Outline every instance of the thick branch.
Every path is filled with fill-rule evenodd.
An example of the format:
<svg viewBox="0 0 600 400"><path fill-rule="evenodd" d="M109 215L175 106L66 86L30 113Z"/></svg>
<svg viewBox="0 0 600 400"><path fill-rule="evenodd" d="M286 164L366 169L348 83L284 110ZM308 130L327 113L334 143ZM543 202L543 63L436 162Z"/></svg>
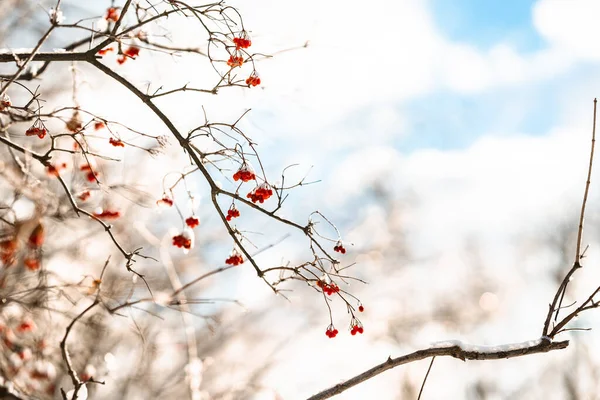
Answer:
<svg viewBox="0 0 600 400"><path fill-rule="evenodd" d="M32 61L44 61L48 62L59 61L85 61L90 59L90 52L78 52L66 51L64 52L39 52L33 55ZM31 52L12 52L0 51L0 63L15 62L18 60L26 60L31 56Z"/></svg>
<svg viewBox="0 0 600 400"><path fill-rule="evenodd" d="M469 345L458 342L452 342L444 346L438 346L416 351L412 353L393 359L390 357L384 362L342 383L338 384L311 397L307 400L320 400L332 397L383 372L393 368L397 366L417 361L431 357L442 356L449 356L463 360L494 360L511 358L552 351L566 348L570 341L553 342L547 339L539 339L534 341L508 345L498 346L477 346Z"/></svg>

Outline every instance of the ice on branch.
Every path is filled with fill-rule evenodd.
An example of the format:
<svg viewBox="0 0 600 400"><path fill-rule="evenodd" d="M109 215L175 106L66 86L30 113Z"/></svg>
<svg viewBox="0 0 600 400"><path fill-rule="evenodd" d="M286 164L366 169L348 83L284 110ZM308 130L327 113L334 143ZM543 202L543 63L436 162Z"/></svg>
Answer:
<svg viewBox="0 0 600 400"><path fill-rule="evenodd" d="M64 15L63 15L62 11L53 9L50 9L49 14L50 21L53 25L62 23L65 19Z"/></svg>

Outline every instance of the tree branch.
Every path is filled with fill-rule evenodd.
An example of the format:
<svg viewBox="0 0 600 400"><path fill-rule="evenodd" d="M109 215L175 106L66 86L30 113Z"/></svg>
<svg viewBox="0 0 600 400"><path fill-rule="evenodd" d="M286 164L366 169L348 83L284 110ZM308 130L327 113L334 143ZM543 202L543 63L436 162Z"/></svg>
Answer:
<svg viewBox="0 0 600 400"><path fill-rule="evenodd" d="M499 346L475 346L455 341L450 342L446 345L436 346L421 350L402 356L393 359L390 357L384 362L344 382L327 389L307 399L310 400L323 400L334 396L373 377L397 366L417 361L431 357L444 356L449 356L463 360L494 360L511 358L552 351L566 348L569 344L569 340L557 342L553 342L545 338L533 341Z"/></svg>
<svg viewBox="0 0 600 400"><path fill-rule="evenodd" d="M31 58L30 61L42 61L46 62L61 61L87 61L90 57L90 52L75 52L71 51L59 52L39 52L32 55L32 52L5 52L0 52L0 63L5 63L14 62Z"/></svg>

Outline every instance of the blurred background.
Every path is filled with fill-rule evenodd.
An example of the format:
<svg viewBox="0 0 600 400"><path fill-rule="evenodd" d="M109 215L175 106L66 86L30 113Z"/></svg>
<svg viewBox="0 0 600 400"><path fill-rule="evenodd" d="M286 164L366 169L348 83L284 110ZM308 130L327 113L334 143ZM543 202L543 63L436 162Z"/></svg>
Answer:
<svg viewBox="0 0 600 400"><path fill-rule="evenodd" d="M197 384L197 399L302 399L394 357L452 338L483 346L539 339L550 300L572 263L591 138L593 100L600 82L600 52L595 34L600 5L596 0L480 1L457 0L293 1L254 0L229 2L240 10L256 51L271 56L255 63L263 83L253 89L224 88L218 94L180 93L156 101L184 132L208 120L234 122L244 111L251 109L238 126L257 143L266 172L276 181L284 168L295 163L290 175L318 182L294 189L280 213L301 223L317 209L338 226L348 251L341 261L351 274L368 283L351 282L351 290L364 304L364 335L350 336L343 305L332 305L339 336L330 340L324 333L330 319L321 297L303 283L288 285L287 300L273 293L248 264L210 277L185 292L191 303L185 308L149 302L111 314L99 309L78 326L70 340L76 371L87 371L106 385L87 385L90 399L188 399L190 383ZM70 386L57 348L66 324L89 304L89 288L115 247L99 225L69 216L59 185L39 172L42 182L34 194L18 195L13 182L3 175L2 197L20 220L34 215L36 199L55 195L53 212L45 216L46 238L42 268L34 273L21 266L5 270L0 295L20 299L0 307L6 326L32 317L37 328L30 338L33 357L19 361L4 348L4 379L39 397L58 398L58 388ZM185 169L189 162L173 138L159 155L107 146L101 150L122 160L103 168L108 190L93 195L92 204L118 206L124 217L114 223L116 236L130 248L142 247L159 261L141 260L134 267L147 278L156 300L171 290L173 271L182 284L221 266L232 245L210 202L205 182L196 174L187 181L195 200L181 206L200 217L195 248L187 255L170 245L182 222L176 210L158 210L154 202L162 196L164 175ZM422 397L428 399L600 399L600 336L593 330L563 333L559 338L572 340L567 350L506 360L481 362L436 358ZM73 81L77 85L76 102L97 114L155 136L169 134L134 96L90 66L54 63L27 87L41 89L48 110L73 105ZM212 87L218 78L207 59L197 55L173 55L142 51L136 60L117 67L108 55L105 63L141 88ZM247 218L238 225L259 249L273 244L256 258L261 266L294 264L308 255L304 235L281 228L246 209ZM54 1L0 1L0 48L32 48L48 25L47 13ZM336 397L340 399L416 399L429 359L390 370ZM564 305L583 300L600 284L599 255L600 200L597 180L593 175L583 244L591 246L565 297ZM142 281L133 281L115 252L104 283L109 306L149 295ZM183 46L207 45L197 25L172 19L154 31ZM62 6L66 24L91 16L100 20L112 2L64 0ZM55 387L22 377L13 368L43 360L56 366ZM57 29L44 49L61 48L84 34L76 29ZM600 314L592 311L581 316L571 327L599 328ZM19 138L31 147L44 146L32 138ZM14 67L2 64L0 72L7 73ZM0 149L4 161L10 157L7 149ZM41 349L36 343L42 337L48 342ZM65 128L49 124L50 131Z"/></svg>

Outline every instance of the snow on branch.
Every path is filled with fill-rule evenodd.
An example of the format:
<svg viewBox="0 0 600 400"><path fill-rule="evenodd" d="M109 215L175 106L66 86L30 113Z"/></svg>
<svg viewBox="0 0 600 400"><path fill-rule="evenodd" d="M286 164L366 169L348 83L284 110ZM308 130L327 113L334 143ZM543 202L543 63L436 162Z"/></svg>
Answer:
<svg viewBox="0 0 600 400"><path fill-rule="evenodd" d="M552 351L566 348L569 344L569 340L555 342L546 337L538 339L519 343L491 346L474 345L454 340L434 343L430 348L419 350L409 354L395 358L390 357L384 362L346 381L331 387L309 398L308 400L323 400L334 396L379 374L397 366L432 357L443 356L449 356L463 360L494 360L511 358Z"/></svg>

